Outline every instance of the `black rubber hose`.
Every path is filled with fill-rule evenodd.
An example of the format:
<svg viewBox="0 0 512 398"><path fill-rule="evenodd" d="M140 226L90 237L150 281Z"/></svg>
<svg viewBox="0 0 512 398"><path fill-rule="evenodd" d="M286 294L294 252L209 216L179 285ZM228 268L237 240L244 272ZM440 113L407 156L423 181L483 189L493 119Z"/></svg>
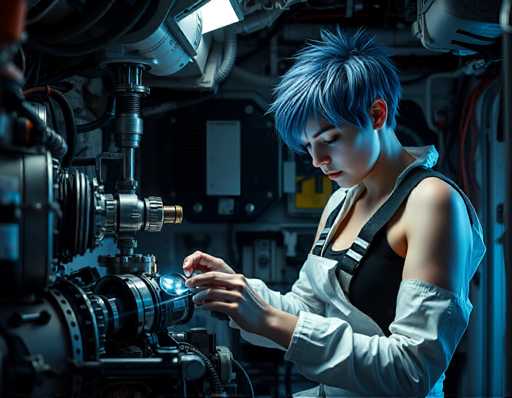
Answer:
<svg viewBox="0 0 512 398"><path fill-rule="evenodd" d="M76 136L77 134L76 123L73 110L70 104L64 95L58 90L49 86L37 87L26 90L24 94L28 99L35 95L43 95L49 98L55 99L61 110L63 115L66 127L66 136L69 149L63 160L63 166L66 167L70 166L76 149Z"/></svg>
<svg viewBox="0 0 512 398"><path fill-rule="evenodd" d="M246 381L249 390L250 396L250 398L255 398L255 395L252 383L249 376L247 372L243 367L237 360L233 359L232 358L232 363L238 368L244 377Z"/></svg>
<svg viewBox="0 0 512 398"><path fill-rule="evenodd" d="M68 147L64 138L44 124L37 114L34 111L28 102L22 102L18 107L17 111L24 117L31 121L34 126L35 130L42 134L39 138L40 143L46 146L54 158L60 159L61 161L68 151Z"/></svg>
<svg viewBox="0 0 512 398"><path fill-rule="evenodd" d="M45 144L48 149L55 158L60 159L66 158L69 153L68 148L66 142L62 136L57 133L53 130L47 127L46 132Z"/></svg>
<svg viewBox="0 0 512 398"><path fill-rule="evenodd" d="M82 133L86 133L103 127L108 121L112 119L115 113L115 100L114 96L111 96L107 105L107 109L105 111L97 120L79 125L77 125L77 133L81 134Z"/></svg>
<svg viewBox="0 0 512 398"><path fill-rule="evenodd" d="M220 378L216 371L214 366L210 359L197 348L193 345L187 342L178 341L169 334L168 333L168 337L182 350L187 349L193 352L197 355L204 361L214 392L222 397L226 397L226 392L223 386Z"/></svg>
<svg viewBox="0 0 512 398"><path fill-rule="evenodd" d="M133 29L143 16L151 4L151 1L142 1L142 7L133 15L126 19L130 21L129 24L119 23L105 34L101 36L82 43L71 44L67 46L56 47L50 43L39 42L33 38L29 42L34 48L47 53L58 56L83 56L94 52L106 47Z"/></svg>

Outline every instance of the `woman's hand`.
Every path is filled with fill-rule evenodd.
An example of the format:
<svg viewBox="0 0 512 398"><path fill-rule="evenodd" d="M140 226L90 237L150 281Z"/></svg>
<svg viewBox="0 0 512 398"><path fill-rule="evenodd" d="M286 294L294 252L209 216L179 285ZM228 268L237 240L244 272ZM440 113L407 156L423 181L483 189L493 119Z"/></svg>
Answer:
<svg viewBox="0 0 512 398"><path fill-rule="evenodd" d="M227 315L243 329L249 332L260 334L265 334L268 328L268 322L271 316L273 308L267 303L252 289L243 275L239 274L214 271L210 271L205 273L193 276L186 281L187 286L194 288L204 289L193 296L193 301L202 308L223 313Z"/></svg>
<svg viewBox="0 0 512 398"><path fill-rule="evenodd" d="M230 274L235 274L235 271L220 258L215 257L200 251L196 251L184 259L183 264L183 270L185 275L189 276L193 274L193 272L197 270L202 272L215 271Z"/></svg>

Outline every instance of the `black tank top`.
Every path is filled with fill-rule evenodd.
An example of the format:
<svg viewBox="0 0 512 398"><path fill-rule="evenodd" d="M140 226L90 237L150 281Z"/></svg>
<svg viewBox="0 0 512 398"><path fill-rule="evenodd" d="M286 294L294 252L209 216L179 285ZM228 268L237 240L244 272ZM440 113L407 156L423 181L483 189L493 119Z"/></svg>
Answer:
<svg viewBox="0 0 512 398"><path fill-rule="evenodd" d="M364 265L357 268L350 282L347 297L353 305L375 321L387 336L390 336L389 327L394 318L397 297L402 275L405 259L396 254L389 245L386 235L386 228L382 228L376 235L365 257ZM324 253L324 257L340 261L348 249L339 251L332 250L332 241L327 247ZM338 272L338 279L341 279Z"/></svg>
<svg viewBox="0 0 512 398"><path fill-rule="evenodd" d="M413 188L423 179L429 177L437 177L449 183L461 193L464 200L468 200L458 186L447 177L433 170L419 166L409 170L399 179L397 187L390 197L377 211L365 225L349 249L341 251L332 251L332 242L327 242L328 237L338 215L342 209L344 200L332 211L312 250L313 254L326 257L337 261L336 272L342 288L353 305L374 320L386 335L390 336L389 327L394 318L396 303L405 260L396 254L389 245L386 235L388 224L401 205L405 202Z"/></svg>

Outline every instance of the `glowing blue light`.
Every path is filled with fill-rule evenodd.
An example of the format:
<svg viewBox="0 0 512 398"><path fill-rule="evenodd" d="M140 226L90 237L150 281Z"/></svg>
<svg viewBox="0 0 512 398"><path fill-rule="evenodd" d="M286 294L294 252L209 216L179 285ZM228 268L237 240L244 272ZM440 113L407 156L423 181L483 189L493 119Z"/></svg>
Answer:
<svg viewBox="0 0 512 398"><path fill-rule="evenodd" d="M159 282L161 289L171 296L179 296L187 293L189 289L186 287L184 278L179 274L165 274L160 276Z"/></svg>

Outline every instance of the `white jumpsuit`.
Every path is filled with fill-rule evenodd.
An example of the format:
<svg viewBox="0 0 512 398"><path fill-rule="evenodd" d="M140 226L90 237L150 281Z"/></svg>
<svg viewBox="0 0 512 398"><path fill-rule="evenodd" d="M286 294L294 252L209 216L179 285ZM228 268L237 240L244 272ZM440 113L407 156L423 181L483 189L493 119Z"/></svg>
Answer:
<svg viewBox="0 0 512 398"><path fill-rule="evenodd" d="M469 204L468 211L472 225L472 238L471 247L464 273L460 275L462 290L455 293L420 280L405 280L401 282L398 294L395 317L389 328L390 334L388 338L374 321L350 303L337 281L335 271L336 261L310 254L300 271L299 277L292 287L291 291L284 295L268 288L263 281L249 278L249 284L267 302L274 307L298 316L298 321L289 346L285 348L265 338L241 330L242 337L253 344L286 350L285 359L293 362L299 371L310 380L320 383L317 387L296 394L297 397L344 397L367 396L443 396L444 373L468 324L472 305L468 297L469 284L485 252L482 230L474 208ZM348 189L338 189L331 197L327 205L327 211L331 211L346 197L345 202L331 231L335 231L335 227L348 212L363 189L359 185ZM437 162L438 154L433 146L404 148L417 160L407 168L423 165L430 168ZM239 328L232 320L230 326Z"/></svg>

